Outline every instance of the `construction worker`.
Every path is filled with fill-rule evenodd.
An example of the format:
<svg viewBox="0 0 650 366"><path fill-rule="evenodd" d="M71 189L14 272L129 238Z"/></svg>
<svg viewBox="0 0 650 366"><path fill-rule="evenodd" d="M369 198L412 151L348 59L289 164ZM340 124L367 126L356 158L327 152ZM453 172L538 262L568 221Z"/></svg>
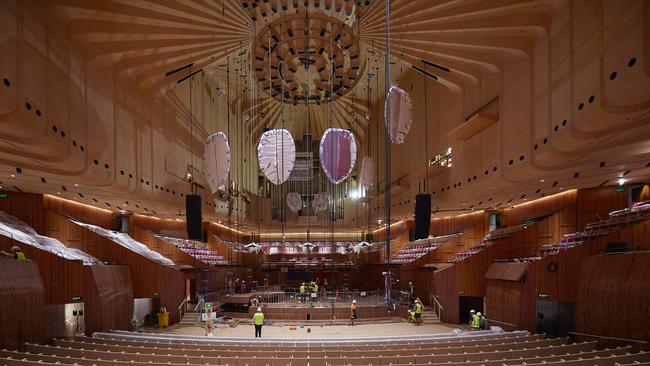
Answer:
<svg viewBox="0 0 650 366"><path fill-rule="evenodd" d="M486 318L485 314L481 314L480 312L477 314L480 318L480 327L479 325L480 330L487 330L488 328L487 318Z"/></svg>
<svg viewBox="0 0 650 366"><path fill-rule="evenodd" d="M305 284L303 281L299 289L300 295L300 301L303 302L304 302L306 287L305 289Z"/></svg>
<svg viewBox="0 0 650 366"><path fill-rule="evenodd" d="M358 318L358 314L356 304L357 303L356 300L353 300L350 308L351 310L350 321L348 325L354 326L354 320Z"/></svg>
<svg viewBox="0 0 650 366"><path fill-rule="evenodd" d="M316 283L314 283L312 287L312 299L313 301L317 301L317 298L319 289L319 285Z"/></svg>
<svg viewBox="0 0 650 366"><path fill-rule="evenodd" d="M476 313L472 315L471 323L471 327L472 331L476 331L480 330L480 319L481 313L479 312Z"/></svg>
<svg viewBox="0 0 650 366"><path fill-rule="evenodd" d="M415 301L414 310L415 324L418 325L420 324L422 320L421 319L423 310L423 306L417 298Z"/></svg>
<svg viewBox="0 0 650 366"><path fill-rule="evenodd" d="M261 334L262 328L264 324L264 315L262 311L261 307L258 307L256 312L253 317L253 322L255 329L255 338L260 337L261 337Z"/></svg>
<svg viewBox="0 0 650 366"><path fill-rule="evenodd" d="M472 321L475 314L476 313L474 309L470 310L470 315L468 325L469 326L471 327Z"/></svg>
<svg viewBox="0 0 650 366"><path fill-rule="evenodd" d="M13 246L11 249L11 253L8 253L4 251L1 251L2 254L8 257L19 260L26 260L26 256L25 256L24 252L22 252L21 248L17 246Z"/></svg>

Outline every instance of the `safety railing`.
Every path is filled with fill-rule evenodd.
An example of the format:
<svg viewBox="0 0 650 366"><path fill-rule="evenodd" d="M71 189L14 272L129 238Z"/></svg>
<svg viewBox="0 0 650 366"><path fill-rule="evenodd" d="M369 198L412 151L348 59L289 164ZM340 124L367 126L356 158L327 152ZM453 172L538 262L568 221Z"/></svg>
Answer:
<svg viewBox="0 0 650 366"><path fill-rule="evenodd" d="M443 318L442 317L443 306L440 303L433 293L430 293L430 302L432 306L434 311L439 319Z"/></svg>
<svg viewBox="0 0 650 366"><path fill-rule="evenodd" d="M386 302L384 291L325 291L313 292L306 291L305 293L295 292L260 292L259 294L251 293L251 299L258 296L263 303L290 303L313 302L351 302L355 299L358 304L385 304ZM229 295L222 300L227 303Z"/></svg>

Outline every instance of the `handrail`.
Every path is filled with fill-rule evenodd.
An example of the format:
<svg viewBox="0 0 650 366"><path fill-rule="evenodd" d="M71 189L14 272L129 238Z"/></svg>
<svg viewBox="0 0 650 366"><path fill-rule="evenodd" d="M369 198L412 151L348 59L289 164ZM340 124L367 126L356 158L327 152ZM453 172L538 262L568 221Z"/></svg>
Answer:
<svg viewBox="0 0 650 366"><path fill-rule="evenodd" d="M430 296L433 301L434 299L435 304L437 304L437 305L440 309L441 310L445 309L443 307L434 295L431 292Z"/></svg>
<svg viewBox="0 0 650 366"><path fill-rule="evenodd" d="M184 297L181 303L178 307L179 312L180 316L179 321L182 320L183 317L186 309L187 299Z"/></svg>
<svg viewBox="0 0 650 366"><path fill-rule="evenodd" d="M623 338L613 337L598 335L590 334L575 332L568 332L568 334L574 335L590 337L597 338L613 340L628 342L632 342L634 343L646 345L648 342L641 340Z"/></svg>
<svg viewBox="0 0 650 366"><path fill-rule="evenodd" d="M430 297L430 301L434 308L439 319L441 319L443 309L444 309L433 293L429 293Z"/></svg>
<svg viewBox="0 0 650 366"><path fill-rule="evenodd" d="M511 326L515 328L516 330L518 327L518 325L516 324L506 322L502 321L500 321L492 319L486 318L487 321L490 322L507 325L507 326Z"/></svg>

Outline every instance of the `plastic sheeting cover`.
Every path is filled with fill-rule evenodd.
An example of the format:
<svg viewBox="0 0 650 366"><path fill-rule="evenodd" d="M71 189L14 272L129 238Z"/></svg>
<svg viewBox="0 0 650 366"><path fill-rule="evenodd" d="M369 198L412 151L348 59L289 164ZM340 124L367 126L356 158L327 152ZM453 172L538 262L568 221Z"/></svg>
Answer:
<svg viewBox="0 0 650 366"><path fill-rule="evenodd" d="M372 157L364 157L362 161L361 168L361 182L363 186L367 189L369 189L373 186L374 182L374 163Z"/></svg>
<svg viewBox="0 0 650 366"><path fill-rule="evenodd" d="M301 197L299 193L295 192L291 192L287 194L287 199L286 197L288 207L289 207L292 212L296 213L302 208L303 204L302 198Z"/></svg>
<svg viewBox="0 0 650 366"><path fill-rule="evenodd" d="M257 150L259 166L269 180L277 186L287 180L294 166L296 154L295 145L293 138L289 131L285 129L275 129L264 132L260 139Z"/></svg>
<svg viewBox="0 0 650 366"><path fill-rule="evenodd" d="M411 127L413 113L411 99L407 92L396 86L391 86L388 93L385 103L385 120L389 127L389 136L392 143L397 144L402 144Z"/></svg>
<svg viewBox="0 0 650 366"><path fill-rule="evenodd" d="M11 238L19 242L26 244L62 257L69 260L77 260L82 261L84 265L88 265L103 264L100 260L78 249L73 248L69 248L56 239L40 235L31 227L27 224L19 219L3 211L0 211L0 235Z"/></svg>
<svg viewBox="0 0 650 366"><path fill-rule="evenodd" d="M320 159L322 168L330 181L335 184L339 184L349 175L353 168L356 161L357 149L354 136L350 131L337 128L328 128L324 133L321 139L320 146Z"/></svg>
<svg viewBox="0 0 650 366"><path fill-rule="evenodd" d="M127 234L113 231L94 225L80 222L71 219L70 221L112 241L126 248L151 260L164 265L174 265L174 262L169 259L150 249L145 245L133 239Z"/></svg>
<svg viewBox="0 0 650 366"><path fill-rule="evenodd" d="M216 192L224 183L230 171L230 147L226 135L222 132L218 132L209 136L206 140L204 151L204 169L213 192Z"/></svg>

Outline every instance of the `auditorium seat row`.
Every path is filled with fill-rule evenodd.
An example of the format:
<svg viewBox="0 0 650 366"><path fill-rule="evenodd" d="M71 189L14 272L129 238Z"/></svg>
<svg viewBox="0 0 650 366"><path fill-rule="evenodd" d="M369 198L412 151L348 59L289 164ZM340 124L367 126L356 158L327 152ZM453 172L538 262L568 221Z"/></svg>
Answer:
<svg viewBox="0 0 650 366"><path fill-rule="evenodd" d="M536 219L529 219L523 224L493 230L486 235L480 242L466 250L458 253L453 257L447 260L447 263L456 263L484 250L500 241L517 233L538 222Z"/></svg>
<svg viewBox="0 0 650 366"><path fill-rule="evenodd" d="M468 336L420 340L416 338L374 341L369 340L327 341L261 341L224 339L199 337L165 336L121 332L117 333L100 333L92 337L82 337L71 340L55 340L55 345L25 344L26 352L0 350L0 365L168 365L215 365L254 366L279 365L283 366L404 365L448 365L453 364L494 366L501 365L617 365L650 363L650 353L634 353L632 347L628 346L613 349L595 350L596 342L568 344L566 339L545 339L537 335L529 335L524 332L467 334Z"/></svg>
<svg viewBox="0 0 650 366"><path fill-rule="evenodd" d="M635 203L632 207L621 210L610 212L607 219L587 224L584 231L564 235L560 242L556 243L547 244L542 247L540 251L541 256L546 256L553 255L558 253L580 245L588 241L620 230L627 225L633 224L650 219L650 201Z"/></svg>
<svg viewBox="0 0 650 366"><path fill-rule="evenodd" d="M174 245L182 251L202 262L212 265L221 265L228 264L227 260L225 260L223 256L219 255L216 251L209 248L206 243L203 243L199 241L164 236L155 234L158 238Z"/></svg>
<svg viewBox="0 0 650 366"><path fill-rule="evenodd" d="M432 238L423 240L419 240L412 242L404 248L400 249L395 256L391 258L391 262L398 264L410 263L436 249L454 238L461 236L465 231L451 234Z"/></svg>

